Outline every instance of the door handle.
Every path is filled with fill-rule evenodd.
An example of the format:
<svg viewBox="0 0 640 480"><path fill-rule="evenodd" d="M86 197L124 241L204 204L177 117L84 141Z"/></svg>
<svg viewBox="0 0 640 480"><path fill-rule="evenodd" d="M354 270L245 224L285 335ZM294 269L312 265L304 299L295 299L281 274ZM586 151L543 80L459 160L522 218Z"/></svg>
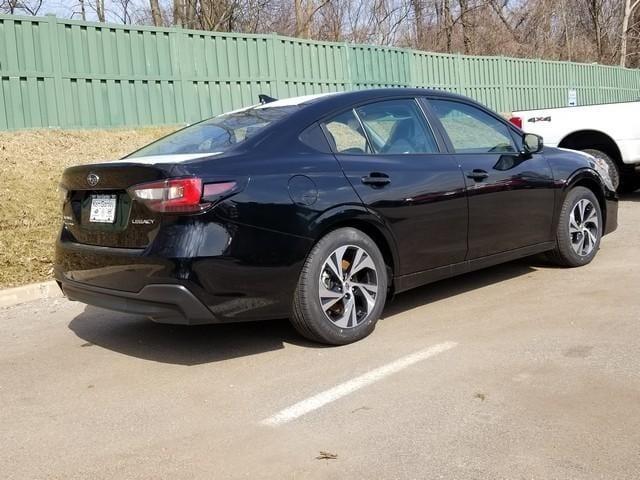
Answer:
<svg viewBox="0 0 640 480"><path fill-rule="evenodd" d="M373 187L382 187L392 182L391 181L388 175L384 173L378 172L372 172L368 175L361 178L363 184L372 186Z"/></svg>
<svg viewBox="0 0 640 480"><path fill-rule="evenodd" d="M474 169L473 171L467 174L467 178L473 179L476 181L481 181L487 178L490 175L485 170L479 169Z"/></svg>

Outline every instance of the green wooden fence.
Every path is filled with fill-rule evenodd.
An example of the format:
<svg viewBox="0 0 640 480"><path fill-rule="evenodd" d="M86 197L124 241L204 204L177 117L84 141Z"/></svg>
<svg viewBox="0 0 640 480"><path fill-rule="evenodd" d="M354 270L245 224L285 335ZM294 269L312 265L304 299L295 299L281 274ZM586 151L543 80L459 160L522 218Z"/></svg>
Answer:
<svg viewBox="0 0 640 480"><path fill-rule="evenodd" d="M49 127L75 128L188 123L228 110L255 103L258 95L264 93L281 98L297 95L331 91L392 86L416 86L450 90L470 96L501 112L527 108L566 106L569 89L576 89L579 105L640 99L640 71L607 66L525 59L438 54L405 49L301 40L274 35L255 35L92 23L48 17L28 17L0 15L0 130Z"/></svg>

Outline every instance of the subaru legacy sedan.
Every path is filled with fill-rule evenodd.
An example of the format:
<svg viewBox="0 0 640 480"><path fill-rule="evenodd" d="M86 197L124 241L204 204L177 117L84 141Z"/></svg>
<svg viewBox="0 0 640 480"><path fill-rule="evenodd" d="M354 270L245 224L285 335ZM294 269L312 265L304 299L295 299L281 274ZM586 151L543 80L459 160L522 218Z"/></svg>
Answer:
<svg viewBox="0 0 640 480"><path fill-rule="evenodd" d="M55 276L67 298L114 310L144 315L158 322L190 325L281 318L289 318L300 334L315 341L337 345L357 341L372 333L389 296L440 279L543 252L556 264L572 268L588 264L598 252L602 236L617 228L617 202L606 163L581 152L544 147L541 137L526 133L475 101L449 93L420 89L380 89L277 100L261 94L259 104L212 118L177 131L117 161L67 168L60 183L63 223L57 242Z"/></svg>

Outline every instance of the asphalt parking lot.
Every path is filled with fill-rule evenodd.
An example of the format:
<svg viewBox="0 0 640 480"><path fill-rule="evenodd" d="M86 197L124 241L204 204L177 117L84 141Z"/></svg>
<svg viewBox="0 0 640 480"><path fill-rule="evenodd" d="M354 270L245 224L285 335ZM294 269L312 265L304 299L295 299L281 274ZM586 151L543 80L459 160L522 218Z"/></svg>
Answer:
<svg viewBox="0 0 640 480"><path fill-rule="evenodd" d="M143 478L296 478L457 478L639 478L640 465L640 191L620 202L620 229L603 240L597 259L585 268L567 270L549 267L529 259L452 279L401 295L390 305L374 334L363 342L339 348L323 348L302 340L285 321L189 328L153 324L143 318L114 313L61 299L35 302L0 310L0 467L4 479Z"/></svg>

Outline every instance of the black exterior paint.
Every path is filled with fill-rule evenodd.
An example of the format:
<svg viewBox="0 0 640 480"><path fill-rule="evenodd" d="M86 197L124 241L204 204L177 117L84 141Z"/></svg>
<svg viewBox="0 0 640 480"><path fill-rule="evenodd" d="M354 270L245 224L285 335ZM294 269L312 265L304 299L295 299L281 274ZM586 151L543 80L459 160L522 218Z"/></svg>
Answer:
<svg viewBox="0 0 640 480"><path fill-rule="evenodd" d="M394 291L400 291L446 277L552 248L559 209L568 190L579 183L593 189L602 204L607 233L617 228L617 198L605 185L588 158L578 153L548 148L534 155L455 154L438 121L429 114L428 97L450 98L480 106L465 97L430 90L382 89L339 94L318 99L222 155L175 164L144 166L133 163L105 164L67 168L60 184L73 192L64 209L65 221L56 248L56 277L71 298L104 305L95 298L122 298L112 304L114 309L153 313L161 321L187 322L184 304L189 297L212 313L209 321L200 314L196 323L276 318L289 316L292 296L304 261L317 239L335 227L349 225L362 229L379 243L388 263ZM322 120L356 106L388 98L415 98L422 102L442 151L431 155L334 155L321 127ZM134 201L121 216L127 227L119 231L89 227L82 220L82 202L92 191L84 181L89 172L98 173L103 180L99 192L115 192L121 196L134 184L171 177L197 176L206 181L234 180L239 184L236 192L203 213L188 215L154 214ZM361 179L373 172L387 173L391 182L382 188L362 184ZM171 289L164 289L166 299L158 298L154 285L175 285L176 300L171 299ZM478 181L466 177L474 169L486 170L488 178ZM502 119L518 143L523 133ZM133 219L152 220L150 224L131 225ZM176 312L174 320L166 311Z"/></svg>

